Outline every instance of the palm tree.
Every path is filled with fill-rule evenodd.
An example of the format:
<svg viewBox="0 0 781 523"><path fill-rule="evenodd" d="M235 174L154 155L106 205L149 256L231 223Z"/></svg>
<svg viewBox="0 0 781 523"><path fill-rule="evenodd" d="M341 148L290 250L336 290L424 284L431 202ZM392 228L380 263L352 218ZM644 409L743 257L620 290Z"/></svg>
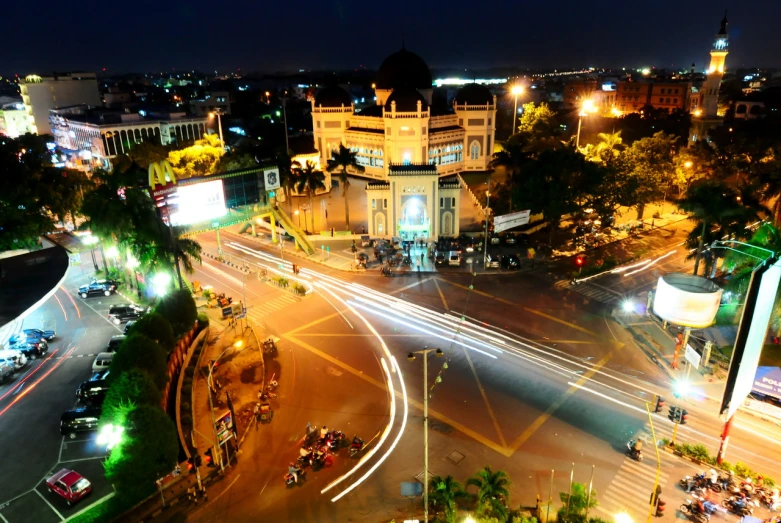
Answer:
<svg viewBox="0 0 781 523"><path fill-rule="evenodd" d="M449 523L455 523L458 509L457 501L466 495L461 484L449 475L444 478L437 476L433 477L429 484L429 502L434 509L438 511L444 512L445 520Z"/></svg>
<svg viewBox="0 0 781 523"><path fill-rule="evenodd" d="M325 189L324 181L325 177L321 171L317 170L314 163L310 161L306 161L306 167L296 169L296 189L299 194L306 192L308 194L310 203L310 209L312 213L312 228L314 231L314 216L313 197L316 191Z"/></svg>
<svg viewBox="0 0 781 523"><path fill-rule="evenodd" d="M531 155L525 149L524 137L516 134L512 136L501 146L501 150L495 153L491 161L491 168L504 167L507 174L506 186L508 187L509 210L512 211L512 185L518 183L522 167L529 160Z"/></svg>
<svg viewBox="0 0 781 523"><path fill-rule="evenodd" d="M507 507L506 505L509 500L509 488L511 484L506 472L499 470L494 472L489 466L486 466L466 481L466 486L476 486L478 490L477 494L478 512L484 516L492 516L503 520L507 520Z"/></svg>
<svg viewBox="0 0 781 523"><path fill-rule="evenodd" d="M330 173L335 171L340 168L339 179L342 184L343 190L343 195L345 202L345 209L346 225L348 230L350 229L349 210L349 205L347 196L347 192L350 186L349 180L347 176L347 168L350 167L360 174L366 170L363 166L359 165L356 158L356 154L342 144L340 144L339 150L332 153L332 158L328 160L326 170Z"/></svg>
<svg viewBox="0 0 781 523"><path fill-rule="evenodd" d="M566 521L572 519L576 520L581 519L587 511L598 506L596 489L593 489L589 492L584 484L580 483L573 483L571 494L563 492L560 493L560 500L564 505L559 512L559 519ZM576 517L581 515L581 518Z"/></svg>
<svg viewBox="0 0 781 523"><path fill-rule="evenodd" d="M590 159L592 159L600 163L609 164L619 156L622 148L623 148L623 141L621 137L621 131L611 133L600 133L597 135L598 143L594 146L592 154Z"/></svg>
<svg viewBox="0 0 781 523"><path fill-rule="evenodd" d="M296 181L296 172L302 167L298 161L293 161L289 153L284 150L280 150L276 155L276 162L279 169L280 181L280 185L284 192L286 200L288 203L289 209L292 213L292 200L290 196L291 192L295 189Z"/></svg>

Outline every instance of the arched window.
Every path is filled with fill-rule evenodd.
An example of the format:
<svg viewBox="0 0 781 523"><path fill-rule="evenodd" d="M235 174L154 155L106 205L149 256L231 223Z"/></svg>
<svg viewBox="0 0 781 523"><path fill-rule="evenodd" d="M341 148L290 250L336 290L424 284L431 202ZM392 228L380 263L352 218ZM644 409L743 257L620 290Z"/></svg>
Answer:
<svg viewBox="0 0 781 523"><path fill-rule="evenodd" d="M738 105L736 110L736 114L745 114L747 111L747 106L744 104L740 104L742 105Z"/></svg>
<svg viewBox="0 0 781 523"><path fill-rule="evenodd" d="M470 148L470 157L472 160L476 160L479 158L480 154L480 146L479 142L475 140L471 143Z"/></svg>
<svg viewBox="0 0 781 523"><path fill-rule="evenodd" d="M451 212L446 212L443 214L442 225L442 229L441 234L444 236L453 236L453 216Z"/></svg>
<svg viewBox="0 0 781 523"><path fill-rule="evenodd" d="M385 235L385 218L384 214L379 213L375 215L375 228L376 230L375 234L380 235Z"/></svg>

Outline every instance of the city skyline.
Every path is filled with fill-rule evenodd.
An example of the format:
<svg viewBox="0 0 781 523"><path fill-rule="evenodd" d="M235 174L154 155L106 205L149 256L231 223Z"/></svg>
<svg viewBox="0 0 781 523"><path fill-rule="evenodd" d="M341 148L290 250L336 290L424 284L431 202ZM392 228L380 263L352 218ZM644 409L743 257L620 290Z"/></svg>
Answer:
<svg viewBox="0 0 781 523"><path fill-rule="evenodd" d="M394 3L395 15L385 8L347 3L331 3L323 7L311 2L243 8L241 18L234 11L210 12L208 18L198 15L208 7L199 1L186 5L154 5L154 11L136 10L128 12L112 5L93 10L69 11L52 2L43 21L13 11L23 8L12 5L10 18L24 21L5 27L7 40L19 43L16 51L5 58L0 74L45 74L52 71L81 70L111 73L185 70L261 72L312 70L376 69L386 55L404 45L421 56L434 68L483 69L493 67L550 68L583 67L648 67L688 69L693 62L698 70L706 68L708 47L730 2L720 5L680 5L671 1L658 2L644 14L615 0L595 6L563 0L555 11L545 5L503 6L476 12L469 3L457 0L445 12L424 4ZM781 5L767 0L756 0L729 11L730 67L780 67L781 41L774 37L772 21L781 18ZM30 38L31 34L61 35L64 27L88 27L94 29L57 38L56 46L51 38ZM317 22L307 23L308 17L300 13L317 12ZM289 20L292 28L277 20Z"/></svg>

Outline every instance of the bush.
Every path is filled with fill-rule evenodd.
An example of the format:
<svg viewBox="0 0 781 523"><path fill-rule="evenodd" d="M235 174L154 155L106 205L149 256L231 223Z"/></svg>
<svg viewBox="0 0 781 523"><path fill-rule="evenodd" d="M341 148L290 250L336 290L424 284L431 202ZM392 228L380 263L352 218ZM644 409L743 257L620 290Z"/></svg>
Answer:
<svg viewBox="0 0 781 523"><path fill-rule="evenodd" d="M152 312L140 318L131 328L130 332L135 333L144 334L158 343L164 350L166 354L170 354L173 350L175 345L175 341L171 324L167 319L157 312Z"/></svg>
<svg viewBox="0 0 781 523"><path fill-rule="evenodd" d="M192 329L194 323L197 317L197 310L195 302L188 290L177 290L165 296L159 303L156 308L156 312L160 314L169 321L173 330L173 334L177 338Z"/></svg>
<svg viewBox="0 0 781 523"><path fill-rule="evenodd" d="M286 277L282 276L277 276L279 277L274 277L273 280L274 281L281 287L285 288L289 286L289 281Z"/></svg>
<svg viewBox="0 0 781 523"><path fill-rule="evenodd" d="M751 477L754 475L752 470L746 465L738 461L734 466L735 474L741 477Z"/></svg>
<svg viewBox="0 0 781 523"><path fill-rule="evenodd" d="M306 287L303 285L297 282L293 283L293 288L296 293L303 296L306 292Z"/></svg>
<svg viewBox="0 0 781 523"><path fill-rule="evenodd" d="M209 319L208 314L200 312L202 313L198 313L197 317L198 325L199 329L203 329L209 325Z"/></svg>
<svg viewBox="0 0 781 523"><path fill-rule="evenodd" d="M142 405L157 406L161 401L161 392L147 373L139 369L129 369L112 382L103 402L101 420L106 423L124 425L126 416L128 411Z"/></svg>
<svg viewBox="0 0 781 523"><path fill-rule="evenodd" d="M691 456L696 459L703 461L708 461L710 458L709 453L706 447L702 444L696 444L691 447Z"/></svg>
<svg viewBox="0 0 781 523"><path fill-rule="evenodd" d="M135 333L131 333L123 342L121 350L117 351L112 359L108 378L111 385L125 373L135 369L145 371L160 391L168 381L166 354L160 345L146 335Z"/></svg>

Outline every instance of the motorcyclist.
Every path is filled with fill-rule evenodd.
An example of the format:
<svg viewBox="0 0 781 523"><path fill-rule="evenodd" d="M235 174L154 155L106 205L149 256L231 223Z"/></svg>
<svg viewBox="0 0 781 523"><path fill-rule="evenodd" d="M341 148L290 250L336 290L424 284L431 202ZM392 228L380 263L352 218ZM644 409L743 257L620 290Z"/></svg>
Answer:
<svg viewBox="0 0 781 523"><path fill-rule="evenodd" d="M320 437L321 439L326 438L328 434L328 430L326 426L324 424L320 430Z"/></svg>
<svg viewBox="0 0 781 523"><path fill-rule="evenodd" d="M698 513L704 514L706 513L706 509L703 503L702 499L698 498L696 500L695 506Z"/></svg>
<svg viewBox="0 0 781 523"><path fill-rule="evenodd" d="M637 457L641 455L642 451L642 441L638 439L634 441L633 441L631 445L631 451L632 457Z"/></svg>
<svg viewBox="0 0 781 523"><path fill-rule="evenodd" d="M689 493L696 487L697 483L697 477L695 476L687 476L686 479L686 485L685 492Z"/></svg>
<svg viewBox="0 0 781 523"><path fill-rule="evenodd" d="M757 476L756 481L756 482L754 485L756 489L762 489L764 486L764 480L762 476Z"/></svg>
<svg viewBox="0 0 781 523"><path fill-rule="evenodd" d="M356 435L355 435L352 441L352 446L357 447L362 447L363 444L363 440Z"/></svg>
<svg viewBox="0 0 781 523"><path fill-rule="evenodd" d="M289 463L289 472L293 477L295 482L298 483L298 473L299 473L301 469L297 467L293 462Z"/></svg>
<svg viewBox="0 0 781 523"><path fill-rule="evenodd" d="M300 451L300 456L305 458L306 457L310 455L312 449L309 447L305 446L301 446Z"/></svg>
<svg viewBox="0 0 781 523"><path fill-rule="evenodd" d="M715 469L711 468L709 471L709 479L711 484L715 484L718 483L718 478L719 478L718 474Z"/></svg>

